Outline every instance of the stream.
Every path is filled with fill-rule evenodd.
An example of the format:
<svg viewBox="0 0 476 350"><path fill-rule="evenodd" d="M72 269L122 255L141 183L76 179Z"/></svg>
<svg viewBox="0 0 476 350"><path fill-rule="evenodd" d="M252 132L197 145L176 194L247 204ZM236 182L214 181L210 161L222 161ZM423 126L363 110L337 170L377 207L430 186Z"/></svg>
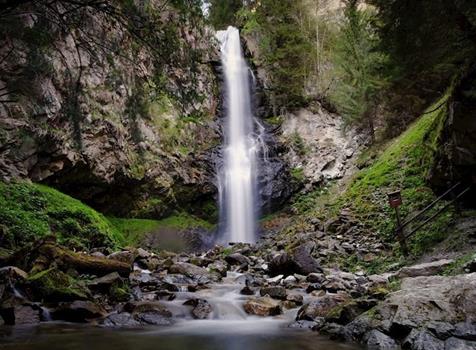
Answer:
<svg viewBox="0 0 476 350"><path fill-rule="evenodd" d="M289 324L293 322L298 308L285 311L283 315L265 318L246 314L241 306L247 297L238 293L243 286L243 274L229 272L222 282L211 285L209 289L200 290L195 293L185 292L178 292L175 300L162 302L172 312L177 322L172 326L152 326L133 329L108 328L91 325L83 325L61 322L46 322L36 326L0 327L0 341L2 349L17 350L54 350L58 349L79 350L149 350L181 350L185 349L202 350L274 350L278 349L297 350L317 349L321 350L362 349L354 344L346 344L334 342L315 332L304 330L288 328ZM204 298L212 305L213 311L207 320L193 320L187 311L188 306L183 305L184 301L192 298Z"/></svg>

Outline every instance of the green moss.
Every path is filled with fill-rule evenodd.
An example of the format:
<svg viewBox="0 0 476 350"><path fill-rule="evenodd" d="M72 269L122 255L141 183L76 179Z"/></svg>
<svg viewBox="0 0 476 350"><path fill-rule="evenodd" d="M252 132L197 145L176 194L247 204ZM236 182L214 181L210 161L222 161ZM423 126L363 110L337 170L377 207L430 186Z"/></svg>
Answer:
<svg viewBox="0 0 476 350"><path fill-rule="evenodd" d="M104 216L77 200L47 186L25 182L9 183L0 182L0 220L4 228L0 232L2 246L13 249L50 234L54 234L60 244L77 249L86 249L98 246L114 246L122 243L123 238L121 233L109 223Z"/></svg>
<svg viewBox="0 0 476 350"><path fill-rule="evenodd" d="M54 268L51 268L37 273L29 277L27 281L39 298L48 301L67 301L88 299L90 295L89 289L70 276Z"/></svg>
<svg viewBox="0 0 476 350"><path fill-rule="evenodd" d="M125 302L129 300L131 291L129 287L126 283L122 282L120 282L112 285L109 290L109 295L112 300L119 302Z"/></svg>
<svg viewBox="0 0 476 350"><path fill-rule="evenodd" d="M394 210L390 208L387 202L387 193L396 190L401 190L404 205L400 207L403 218L407 218L433 200L435 196L425 180L432 165L437 143L445 120L447 111L445 102L448 98L448 93L433 106L404 133L393 141L375 161L371 166L359 172L344 195L340 198L334 206L334 214L344 207L350 207L360 220L373 230L378 232L386 238L391 240L395 227ZM414 235L411 240L410 249L416 255L420 255L427 249L444 238L448 227L452 220L454 214L452 210L448 210ZM442 202L435 210L444 205ZM442 108L434 109L440 104Z"/></svg>
<svg viewBox="0 0 476 350"><path fill-rule="evenodd" d="M290 174L291 172L291 175L292 181L298 184L302 184L303 183L305 179L304 172L303 168L292 168Z"/></svg>
<svg viewBox="0 0 476 350"><path fill-rule="evenodd" d="M476 258L476 251L471 252L459 257L442 272L443 275L455 275L465 273L464 268L465 265Z"/></svg>
<svg viewBox="0 0 476 350"><path fill-rule="evenodd" d="M306 155L309 151L309 147L306 144L301 136L298 132L299 131L295 131L290 135L289 142L290 144L296 153L302 156Z"/></svg>

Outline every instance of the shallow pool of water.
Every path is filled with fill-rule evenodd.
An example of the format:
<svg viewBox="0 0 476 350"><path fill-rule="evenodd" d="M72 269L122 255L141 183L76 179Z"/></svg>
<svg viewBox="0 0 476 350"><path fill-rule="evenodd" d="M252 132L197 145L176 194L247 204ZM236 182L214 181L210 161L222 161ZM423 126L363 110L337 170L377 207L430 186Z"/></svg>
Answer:
<svg viewBox="0 0 476 350"><path fill-rule="evenodd" d="M125 350L251 350L354 350L363 349L355 345L332 342L316 333L305 331L297 331L283 328L271 330L271 327L253 327L253 322L245 327L245 323L230 323L220 325L214 321L197 321L184 323L168 328L146 328L134 330L105 329L88 325L80 326L74 324L56 323L46 323L36 327L0 327L0 348L11 350Z"/></svg>

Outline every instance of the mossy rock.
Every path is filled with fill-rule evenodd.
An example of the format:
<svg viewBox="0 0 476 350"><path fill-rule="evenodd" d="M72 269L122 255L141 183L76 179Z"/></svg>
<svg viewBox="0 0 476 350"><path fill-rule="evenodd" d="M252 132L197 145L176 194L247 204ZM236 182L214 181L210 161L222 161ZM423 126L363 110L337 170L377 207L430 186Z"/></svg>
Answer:
<svg viewBox="0 0 476 350"><path fill-rule="evenodd" d="M109 290L109 295L111 300L118 302L124 302L129 301L131 293L131 291L127 283L123 282L119 282L112 284Z"/></svg>
<svg viewBox="0 0 476 350"><path fill-rule="evenodd" d="M101 214L79 201L54 189L42 185L25 182L8 183L0 182L0 221L2 225L0 232L0 244L7 249L16 249L28 243L52 234L56 236L59 243L70 248L85 250L96 247L115 247L121 244L123 240L122 233L116 228Z"/></svg>
<svg viewBox="0 0 476 350"><path fill-rule="evenodd" d="M63 301L86 300L91 298L91 294L88 288L71 276L55 268L51 268L32 275L28 277L27 282L28 285L37 299L53 302Z"/></svg>

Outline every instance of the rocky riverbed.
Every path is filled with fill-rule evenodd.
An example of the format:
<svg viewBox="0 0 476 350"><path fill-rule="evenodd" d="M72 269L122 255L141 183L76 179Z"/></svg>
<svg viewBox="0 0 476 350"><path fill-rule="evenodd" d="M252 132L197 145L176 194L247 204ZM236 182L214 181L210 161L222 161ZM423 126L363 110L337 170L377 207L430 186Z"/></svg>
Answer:
<svg viewBox="0 0 476 350"><path fill-rule="evenodd" d="M373 349L476 349L476 275L468 264L468 274L453 276L438 276L452 261L445 260L409 267L381 275L368 275L363 272L351 273L322 266L314 257L309 242L287 250L263 250L261 245L236 244L226 248L218 246L199 254L154 253L141 249L127 249L106 255L98 249L88 254L68 251L49 239L38 243L32 250L3 261L17 264L0 268L1 315L4 323L3 329L52 321L87 323L100 327L134 329L146 326L153 328L197 330L204 327L217 333L224 320L234 322L235 331L244 328L258 329L268 324L274 329L299 329L324 335L336 340L364 344Z"/></svg>

